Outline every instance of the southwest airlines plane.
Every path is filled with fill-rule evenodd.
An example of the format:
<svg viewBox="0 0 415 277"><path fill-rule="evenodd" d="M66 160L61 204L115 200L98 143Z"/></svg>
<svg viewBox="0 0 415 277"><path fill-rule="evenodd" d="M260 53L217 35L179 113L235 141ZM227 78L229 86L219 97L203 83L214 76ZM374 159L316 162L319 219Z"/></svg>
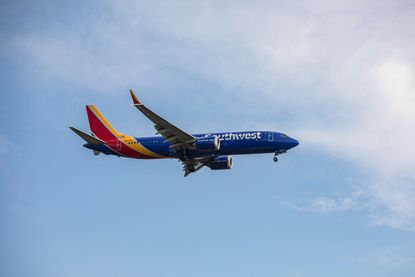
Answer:
<svg viewBox="0 0 415 277"><path fill-rule="evenodd" d="M101 153L114 156L141 159L152 159L173 158L178 159L183 163L184 177L206 166L213 170L231 169L233 164L232 155L268 153L274 153L274 162L279 161L277 156L298 145L298 141L282 133L271 131L251 131L197 134L189 134L161 117L140 102L131 89L130 91L134 105L142 113L153 122L158 136L148 137L135 137L119 133L108 121L94 105L86 106L92 136L73 127L69 128L87 142L83 146L94 151L95 156Z"/></svg>

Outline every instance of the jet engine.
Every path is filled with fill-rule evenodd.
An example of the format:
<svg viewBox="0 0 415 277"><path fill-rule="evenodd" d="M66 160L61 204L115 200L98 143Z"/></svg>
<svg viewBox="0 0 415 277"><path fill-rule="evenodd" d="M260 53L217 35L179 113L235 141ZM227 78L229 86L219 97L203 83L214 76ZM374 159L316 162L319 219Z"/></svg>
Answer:
<svg viewBox="0 0 415 277"><path fill-rule="evenodd" d="M209 166L211 170L218 170L231 169L233 165L233 160L232 156L218 156L220 157L215 157L213 161L210 162Z"/></svg>
<svg viewBox="0 0 415 277"><path fill-rule="evenodd" d="M213 137L206 137L200 138L196 141L195 146L197 150L202 151L218 151L220 147L220 141L218 137Z"/></svg>

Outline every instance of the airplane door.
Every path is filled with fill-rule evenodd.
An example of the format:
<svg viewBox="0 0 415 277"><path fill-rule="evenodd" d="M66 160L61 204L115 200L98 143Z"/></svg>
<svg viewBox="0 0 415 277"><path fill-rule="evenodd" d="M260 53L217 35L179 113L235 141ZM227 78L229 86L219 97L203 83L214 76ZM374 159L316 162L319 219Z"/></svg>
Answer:
<svg viewBox="0 0 415 277"><path fill-rule="evenodd" d="M272 132L268 132L268 141L273 141L274 139L274 133Z"/></svg>
<svg viewBox="0 0 415 277"><path fill-rule="evenodd" d="M121 150L122 145L121 141L117 141L116 144L116 150Z"/></svg>

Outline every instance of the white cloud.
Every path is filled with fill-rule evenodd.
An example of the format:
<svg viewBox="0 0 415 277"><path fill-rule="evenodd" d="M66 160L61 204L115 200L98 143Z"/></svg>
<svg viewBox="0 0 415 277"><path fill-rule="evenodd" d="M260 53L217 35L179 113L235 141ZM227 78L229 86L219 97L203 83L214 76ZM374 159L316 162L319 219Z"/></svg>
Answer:
<svg viewBox="0 0 415 277"><path fill-rule="evenodd" d="M415 108L415 72L414 5L409 1L307 1L293 3L204 1L200 2L164 2L148 4L131 1L114 1L99 9L100 16L86 18L81 27L87 31L79 32L79 28L63 28L57 32L21 33L8 40L9 50L20 55L46 78L86 87L94 91L110 92L139 80L146 85L158 85L168 87L187 74L200 77L221 87L222 97L231 97L241 105L256 105L268 113L290 113L290 121L282 125L288 129L305 144L313 144L337 156L347 158L361 166L371 177L367 185L361 186L358 191L364 191L364 198L370 199L371 206L366 208L372 211L375 222L405 229L415 229L415 178ZM341 200L322 197L311 203L312 209L323 211L355 209L359 202L352 197ZM275 122L267 122L266 126L275 127Z"/></svg>
<svg viewBox="0 0 415 277"><path fill-rule="evenodd" d="M321 128L310 131L305 130L303 134L310 141L323 146L332 153L339 156L347 157L359 164L373 175L369 185L365 187L367 194L374 200L372 210L376 211L373 215L376 223L390 225L394 227L415 230L415 204L412 200L415 196L415 157L414 152L415 128L415 85L413 65L406 61L388 57L373 66L365 75L364 81L358 83L367 95L355 94L357 106L365 106L357 109L350 105L347 110L354 113L345 123L338 127Z"/></svg>
<svg viewBox="0 0 415 277"><path fill-rule="evenodd" d="M314 211L326 213L328 212L341 211L354 209L359 206L355 199L354 198L350 198L336 199L325 197L319 197L315 199L311 202L311 207Z"/></svg>
<svg viewBox="0 0 415 277"><path fill-rule="evenodd" d="M370 198L367 198L366 193L362 192L360 188L356 188L350 196L323 196L317 197L305 203L300 204L278 200L278 202L282 205L301 212L314 213L330 214L347 211L359 211L372 209L373 205Z"/></svg>

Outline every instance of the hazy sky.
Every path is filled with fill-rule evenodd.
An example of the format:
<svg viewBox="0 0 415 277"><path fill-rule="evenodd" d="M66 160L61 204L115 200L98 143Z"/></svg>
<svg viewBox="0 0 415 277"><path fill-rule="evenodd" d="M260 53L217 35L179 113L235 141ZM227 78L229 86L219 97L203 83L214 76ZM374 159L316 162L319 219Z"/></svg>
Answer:
<svg viewBox="0 0 415 277"><path fill-rule="evenodd" d="M166 1L155 3L135 1L2 1L0 9L0 217L2 225L0 240L0 272L2 276L54 277L59 276L370 276L414 276L415 265L415 3L411 1L243 1ZM265 129L281 131L299 140L301 144L274 164L272 154L234 157L233 170L217 172L205 169L184 179L178 161L143 161L93 155L67 126L89 130L84 104L95 103L119 131L136 136L154 135L153 125L131 105L128 88L133 88L145 104L190 133Z"/></svg>

